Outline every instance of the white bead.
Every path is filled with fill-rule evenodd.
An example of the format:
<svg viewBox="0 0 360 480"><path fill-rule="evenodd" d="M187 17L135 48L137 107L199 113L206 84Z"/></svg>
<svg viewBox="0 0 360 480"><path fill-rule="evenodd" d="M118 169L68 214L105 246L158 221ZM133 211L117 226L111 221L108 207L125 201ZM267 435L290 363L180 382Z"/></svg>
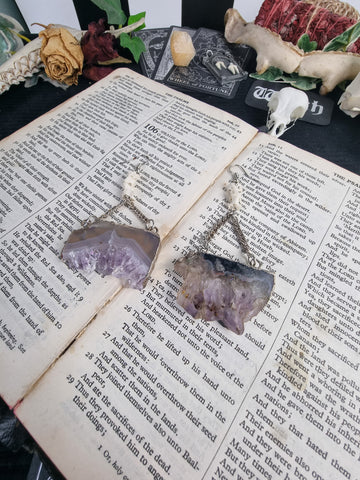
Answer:
<svg viewBox="0 0 360 480"><path fill-rule="evenodd" d="M229 204L229 208L236 209L234 210L239 210L241 207L241 193L242 195L241 187L239 184L231 183L225 186L225 199L228 204Z"/></svg>
<svg viewBox="0 0 360 480"><path fill-rule="evenodd" d="M135 172L137 171L133 171L128 174L128 175L125 180L123 186L123 196L128 195L126 196L132 197L134 192L134 189L140 177L139 173Z"/></svg>

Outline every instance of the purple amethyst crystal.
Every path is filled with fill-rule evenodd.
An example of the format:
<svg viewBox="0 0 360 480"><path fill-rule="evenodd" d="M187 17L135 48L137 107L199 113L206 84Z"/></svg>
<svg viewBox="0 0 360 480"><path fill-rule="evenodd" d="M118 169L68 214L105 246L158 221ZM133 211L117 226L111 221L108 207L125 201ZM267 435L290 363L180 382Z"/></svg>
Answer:
<svg viewBox="0 0 360 480"><path fill-rule="evenodd" d="M111 275L121 279L124 286L141 290L145 284L160 243L160 239L158 235L149 231L128 226L118 225L108 222L100 222L79 230L73 231L64 246L62 253L62 259L72 268L83 270L88 273L95 271L102 275Z"/></svg>
<svg viewBox="0 0 360 480"><path fill-rule="evenodd" d="M185 278L176 300L191 316L209 321L217 320L227 328L238 334L242 334L244 330L244 323L259 313L269 300L274 284L274 276L268 272L252 268L240 263L209 254L197 253L182 258L175 263L175 271Z"/></svg>

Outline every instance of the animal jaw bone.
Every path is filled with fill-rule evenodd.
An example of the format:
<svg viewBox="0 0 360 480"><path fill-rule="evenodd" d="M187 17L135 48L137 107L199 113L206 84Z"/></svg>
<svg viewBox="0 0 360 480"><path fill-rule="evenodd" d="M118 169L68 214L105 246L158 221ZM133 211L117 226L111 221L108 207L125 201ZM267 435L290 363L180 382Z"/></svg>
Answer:
<svg viewBox="0 0 360 480"><path fill-rule="evenodd" d="M26 45L16 53L8 60L1 65L0 70L0 94L1 94L9 89L11 85L18 84L34 74L40 71L42 67L42 62L40 57L41 39L37 38Z"/></svg>
<svg viewBox="0 0 360 480"><path fill-rule="evenodd" d="M269 112L268 113L268 117L266 125L268 129L268 134L279 137L287 130L293 126L296 120L304 116L309 106L308 97L305 92L296 89L292 87L286 87L277 92L273 93L268 103Z"/></svg>
<svg viewBox="0 0 360 480"><path fill-rule="evenodd" d="M256 50L257 56L257 73L262 74L271 66L276 67L287 73L297 73L301 76L313 77L321 79L322 83L320 94L324 95L330 92L340 83L345 80L353 80L360 71L360 55L348 52L326 51L317 51L306 53L291 43L283 41L280 36L261 26L245 22L236 9L228 9L225 15L225 39L231 43L242 43L250 46Z"/></svg>
<svg viewBox="0 0 360 480"><path fill-rule="evenodd" d="M12 85L16 85L30 77L41 70L43 66L40 56L40 52L42 41L39 37L37 37L15 53L12 57L0 66L0 95L9 89ZM128 33L141 26L144 22L144 18L142 18L133 24L127 26L120 29L111 29L105 32L110 33L117 38L123 33ZM80 42L82 36L86 31L79 30L68 27L64 27ZM54 27L61 27L61 25L54 25Z"/></svg>
<svg viewBox="0 0 360 480"><path fill-rule="evenodd" d="M271 66L276 67L288 73L294 72L298 66L302 58L303 51L294 45L283 41L280 36L267 29L251 23L246 23L239 13L236 9L231 8L226 11L225 18L225 37L228 42L245 44L255 49L257 53L257 66L256 70L259 74L263 73Z"/></svg>
<svg viewBox="0 0 360 480"><path fill-rule="evenodd" d="M322 85L320 89L320 94L324 95L330 92L340 83L345 80L353 80L360 71L360 55L348 52L332 51L327 52L323 51L314 51L304 55L304 56L297 70L298 75L319 78L322 80Z"/></svg>

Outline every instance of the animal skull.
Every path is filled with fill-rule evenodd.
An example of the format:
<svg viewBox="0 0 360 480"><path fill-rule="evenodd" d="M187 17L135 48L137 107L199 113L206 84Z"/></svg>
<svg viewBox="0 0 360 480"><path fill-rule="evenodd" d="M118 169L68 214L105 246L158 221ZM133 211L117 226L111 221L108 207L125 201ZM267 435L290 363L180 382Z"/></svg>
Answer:
<svg viewBox="0 0 360 480"><path fill-rule="evenodd" d="M292 127L297 119L304 116L309 106L308 97L306 93L291 87L286 87L278 91L273 93L268 103L268 108L269 108L267 121L266 125L268 129L268 134L279 137L287 130Z"/></svg>

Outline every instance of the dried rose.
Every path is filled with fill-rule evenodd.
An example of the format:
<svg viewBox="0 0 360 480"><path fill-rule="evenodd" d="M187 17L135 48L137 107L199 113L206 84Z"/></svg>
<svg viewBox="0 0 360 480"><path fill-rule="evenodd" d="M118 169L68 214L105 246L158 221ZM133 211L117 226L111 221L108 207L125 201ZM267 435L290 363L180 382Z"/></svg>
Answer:
<svg viewBox="0 0 360 480"><path fill-rule="evenodd" d="M91 22L88 26L88 30L82 38L81 41L81 45L84 56L84 66L83 75L91 80L96 81L111 73L113 69L111 67L97 66L101 63L118 57L119 53L116 49L116 39L112 34L105 32L106 28L106 23L104 19L101 19L97 22Z"/></svg>
<svg viewBox="0 0 360 480"><path fill-rule="evenodd" d="M67 29L55 27L50 25L44 30L39 33L39 37L42 37L42 44L40 54L41 59L45 66L45 71L48 77L68 85L78 84L78 75L82 73L83 62L84 58L80 44L71 34Z"/></svg>
<svg viewBox="0 0 360 480"><path fill-rule="evenodd" d="M88 29L81 40L81 45L84 56L84 60L86 64L95 64L115 58L119 55L118 51L116 49L116 38L110 33L106 33L106 24L104 19L101 19L97 22L92 22L88 25Z"/></svg>

